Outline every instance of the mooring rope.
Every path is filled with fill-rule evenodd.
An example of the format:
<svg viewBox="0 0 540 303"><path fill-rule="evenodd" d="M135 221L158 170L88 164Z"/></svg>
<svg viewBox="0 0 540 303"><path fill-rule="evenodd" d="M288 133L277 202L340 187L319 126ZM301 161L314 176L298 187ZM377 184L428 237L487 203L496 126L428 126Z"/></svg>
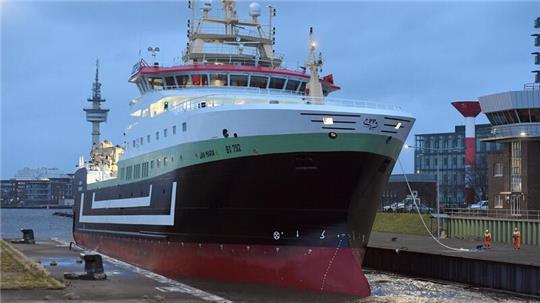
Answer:
<svg viewBox="0 0 540 303"><path fill-rule="evenodd" d="M340 239L337 246L333 256L332 256L331 260L330 260L325 273L324 273L321 286L321 291L325 290L324 289L325 284L327 276L328 273L336 257L343 239Z"/></svg>

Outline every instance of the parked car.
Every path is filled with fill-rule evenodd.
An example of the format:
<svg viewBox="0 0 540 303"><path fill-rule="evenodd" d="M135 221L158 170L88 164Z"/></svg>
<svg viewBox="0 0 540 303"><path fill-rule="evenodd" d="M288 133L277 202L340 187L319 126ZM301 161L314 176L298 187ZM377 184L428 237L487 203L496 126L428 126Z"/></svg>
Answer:
<svg viewBox="0 0 540 303"><path fill-rule="evenodd" d="M383 212L396 212L397 207L398 203L396 202L397 203L393 203L389 205L383 207Z"/></svg>
<svg viewBox="0 0 540 303"><path fill-rule="evenodd" d="M488 209L488 201L486 200L482 201L480 201L476 203L469 205L468 208L473 209Z"/></svg>

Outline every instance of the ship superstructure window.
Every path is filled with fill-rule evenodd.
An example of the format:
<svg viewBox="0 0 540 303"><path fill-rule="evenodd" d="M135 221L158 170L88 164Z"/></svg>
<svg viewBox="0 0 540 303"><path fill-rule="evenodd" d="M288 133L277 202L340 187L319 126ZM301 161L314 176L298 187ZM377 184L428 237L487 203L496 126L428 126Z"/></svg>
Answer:
<svg viewBox="0 0 540 303"><path fill-rule="evenodd" d="M250 87L262 88L266 88L267 87L268 77L260 76L251 76L250 81Z"/></svg>
<svg viewBox="0 0 540 303"><path fill-rule="evenodd" d="M298 87L300 83L300 81L291 79L288 79L285 89L291 91L297 91Z"/></svg>
<svg viewBox="0 0 540 303"><path fill-rule="evenodd" d="M247 86L248 84L248 76L246 75L239 75L231 74L230 77L230 86Z"/></svg>
<svg viewBox="0 0 540 303"><path fill-rule="evenodd" d="M159 131L155 133L156 140L159 140Z"/></svg>
<svg viewBox="0 0 540 303"><path fill-rule="evenodd" d="M133 170L133 178L136 179L140 178L140 164L137 164L132 167L134 167Z"/></svg>
<svg viewBox="0 0 540 303"><path fill-rule="evenodd" d="M276 78L272 77L270 80L268 88L272 89L276 89L280 90L283 89L283 88L285 84L285 79L283 78Z"/></svg>
<svg viewBox="0 0 540 303"><path fill-rule="evenodd" d="M205 74L198 74L196 75L192 75L192 81L193 85L198 86L207 86L208 84L208 76Z"/></svg>
<svg viewBox="0 0 540 303"><path fill-rule="evenodd" d="M136 140L132 140L132 147L135 148L136 146Z"/></svg>
<svg viewBox="0 0 540 303"><path fill-rule="evenodd" d="M149 77L148 79L148 83L152 89L161 90L163 89L163 78L159 77Z"/></svg>
<svg viewBox="0 0 540 303"><path fill-rule="evenodd" d="M165 79L166 89L169 89L176 88L176 84L175 80L173 76L166 76Z"/></svg>
<svg viewBox="0 0 540 303"><path fill-rule="evenodd" d="M166 157L164 157L163 161L163 165L166 166L167 166L168 158Z"/></svg>
<svg viewBox="0 0 540 303"><path fill-rule="evenodd" d="M187 122L183 122L182 125L182 131L185 132L187 131Z"/></svg>
<svg viewBox="0 0 540 303"><path fill-rule="evenodd" d="M125 179L125 169L123 166L120 170L120 178L121 180Z"/></svg>
<svg viewBox="0 0 540 303"><path fill-rule="evenodd" d="M128 166L126 169L126 180L131 180L132 176L132 166Z"/></svg>
<svg viewBox="0 0 540 303"><path fill-rule="evenodd" d="M150 163L150 169L153 169L154 167L154 160L151 160Z"/></svg>
<svg viewBox="0 0 540 303"><path fill-rule="evenodd" d="M148 177L148 162L144 162L143 164L142 162L142 168L141 175L144 179L144 177Z"/></svg>
<svg viewBox="0 0 540 303"><path fill-rule="evenodd" d="M228 79L227 74L215 73L214 74L210 74L210 84L213 86L227 86L228 84L227 77Z"/></svg>
<svg viewBox="0 0 540 303"><path fill-rule="evenodd" d="M167 129L164 129L163 132L163 137L166 138L167 136Z"/></svg>
<svg viewBox="0 0 540 303"><path fill-rule="evenodd" d="M177 75L176 78L177 83L180 87L184 87L192 85L192 83L189 75Z"/></svg>
<svg viewBox="0 0 540 303"><path fill-rule="evenodd" d="M173 125L172 128L172 132L174 136L176 133L176 125Z"/></svg>
<svg viewBox="0 0 540 303"><path fill-rule="evenodd" d="M160 159L157 159L156 162L156 167L159 168L160 168L161 164L161 163Z"/></svg>
<svg viewBox="0 0 540 303"><path fill-rule="evenodd" d="M300 88L299 89L299 93L303 94L305 91L307 82L301 82Z"/></svg>
<svg viewBox="0 0 540 303"><path fill-rule="evenodd" d="M139 142L140 140L140 145L142 146L144 142L144 138L142 137L141 136Z"/></svg>
<svg viewBox="0 0 540 303"><path fill-rule="evenodd" d="M150 143L151 137L151 135L147 135L147 143Z"/></svg>

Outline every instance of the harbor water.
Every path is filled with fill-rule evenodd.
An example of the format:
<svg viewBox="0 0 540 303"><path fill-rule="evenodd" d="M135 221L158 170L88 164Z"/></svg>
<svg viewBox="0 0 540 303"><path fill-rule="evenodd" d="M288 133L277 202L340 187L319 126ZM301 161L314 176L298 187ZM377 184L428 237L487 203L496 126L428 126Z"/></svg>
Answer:
<svg viewBox="0 0 540 303"><path fill-rule="evenodd" d="M358 301L359 302L476 302L532 302L531 299L522 298L490 291L476 289L461 285L416 279L390 274L367 270L366 274L372 289L372 296ZM1 209L1 238L21 238L20 228L33 228L37 240L44 239L56 238L66 241L72 241L71 231L72 227L72 218L52 215L56 212L72 212L68 209Z"/></svg>

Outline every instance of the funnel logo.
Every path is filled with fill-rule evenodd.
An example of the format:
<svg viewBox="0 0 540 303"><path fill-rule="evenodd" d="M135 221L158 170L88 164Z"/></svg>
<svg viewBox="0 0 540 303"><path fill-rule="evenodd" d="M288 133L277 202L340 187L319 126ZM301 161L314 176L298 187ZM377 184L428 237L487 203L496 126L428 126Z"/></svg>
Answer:
<svg viewBox="0 0 540 303"><path fill-rule="evenodd" d="M378 123L376 119L372 118L366 118L363 123L365 127L369 129L370 130L372 130L378 127Z"/></svg>

